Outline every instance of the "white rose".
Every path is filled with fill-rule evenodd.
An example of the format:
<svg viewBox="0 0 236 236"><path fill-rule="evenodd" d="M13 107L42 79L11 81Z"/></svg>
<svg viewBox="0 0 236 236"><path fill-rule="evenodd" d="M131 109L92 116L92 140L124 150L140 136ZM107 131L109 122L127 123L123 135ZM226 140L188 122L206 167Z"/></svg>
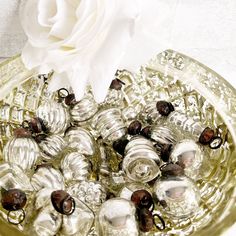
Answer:
<svg viewBox="0 0 236 236"><path fill-rule="evenodd" d="M55 71L50 87L57 90L60 86L71 85L75 92L77 99L81 98L88 83L91 85L95 99L99 102L103 101L110 84L125 52L126 48L134 33L135 24L138 13L136 0L28 0L23 8L21 12L21 19L22 25L28 38L28 41L22 53L22 60L28 69L37 68L40 73L45 73L51 70Z"/></svg>

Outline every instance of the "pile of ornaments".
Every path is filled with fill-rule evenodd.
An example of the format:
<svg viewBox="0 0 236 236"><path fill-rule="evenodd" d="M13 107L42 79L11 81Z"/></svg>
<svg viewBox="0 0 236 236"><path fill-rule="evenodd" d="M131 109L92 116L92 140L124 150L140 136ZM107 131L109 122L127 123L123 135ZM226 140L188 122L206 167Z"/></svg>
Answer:
<svg viewBox="0 0 236 236"><path fill-rule="evenodd" d="M121 105L123 81L116 79L112 82L106 102L97 105L89 91L82 100L76 101L74 94L65 89L59 89L57 99L48 101L40 105L36 112L36 116L29 120L22 123L22 127L15 130L13 138L6 143L3 152L3 159L0 169L1 202L0 213L4 219L30 235L50 236L57 235L86 235L133 236L148 232L152 233L165 230L166 226L164 218L182 219L190 217L197 211L200 201L200 195L196 182L199 177L199 171L204 160L204 148L219 148L223 141L214 130L177 111L171 103L166 101L155 101L144 106L142 110L135 113L135 109L131 109L135 114L128 114Z"/></svg>

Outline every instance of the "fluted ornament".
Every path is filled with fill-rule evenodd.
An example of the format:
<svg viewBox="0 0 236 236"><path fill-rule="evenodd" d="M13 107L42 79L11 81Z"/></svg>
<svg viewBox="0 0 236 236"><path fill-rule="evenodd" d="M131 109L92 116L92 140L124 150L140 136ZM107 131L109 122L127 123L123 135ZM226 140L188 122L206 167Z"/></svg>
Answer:
<svg viewBox="0 0 236 236"><path fill-rule="evenodd" d="M37 116L38 117L42 119L45 125L49 130L50 132L55 134L62 133L64 132L69 125L70 121L70 117L69 113L66 108L62 106L62 104L56 102L56 101L51 100L46 102L45 102L41 105L38 108L36 112Z"/></svg>
<svg viewBox="0 0 236 236"><path fill-rule="evenodd" d="M51 135L47 137L39 143L39 146L41 150L41 155L45 160L49 160L53 159L59 155L63 150L66 146L66 143L63 138L59 135L54 134L56 135Z"/></svg>
<svg viewBox="0 0 236 236"><path fill-rule="evenodd" d="M79 127L70 127L66 133L66 137L67 147L74 149L79 153L90 156L94 154L95 152L95 142L90 132L83 128Z"/></svg>
<svg viewBox="0 0 236 236"><path fill-rule="evenodd" d="M108 236L138 236L139 232L135 216L136 212L136 208L132 202L125 199L119 198L114 198L107 201L101 206L100 211L98 216L99 228L99 235Z"/></svg>
<svg viewBox="0 0 236 236"><path fill-rule="evenodd" d="M191 216L193 213L198 211L199 207L200 197L200 193L198 188L194 182L189 178L185 176L179 177L175 177L167 177L157 180L154 186L154 192L158 201L166 203L163 206L163 211L167 214L175 218L182 218Z"/></svg>
<svg viewBox="0 0 236 236"><path fill-rule="evenodd" d="M157 153L156 153L154 148L152 142L146 139L141 136L134 136L127 145L125 149L125 156L123 161L122 168L126 174L128 178L134 181L141 182L148 182L152 180L157 177L160 173L159 166L160 162L160 158Z"/></svg>
<svg viewBox="0 0 236 236"><path fill-rule="evenodd" d="M103 110L96 114L96 115L93 120L93 124L100 134L104 140L110 141L114 141L117 140L123 136L127 133L127 130L123 119L121 113L120 109L115 108L111 108L109 109Z"/></svg>
<svg viewBox="0 0 236 236"><path fill-rule="evenodd" d="M91 167L87 157L84 156L84 155L77 152L73 152L68 154L62 159L61 164L61 169L65 179L68 181L74 181L72 180L78 181L87 180L89 176L90 172L90 167Z"/></svg>
<svg viewBox="0 0 236 236"><path fill-rule="evenodd" d="M200 147L194 140L188 139L184 139L176 144L173 149L170 156L170 160L174 163L178 163L179 165L183 167L186 175L192 178L196 178L198 175L199 169L201 166L203 159L203 153Z"/></svg>
<svg viewBox="0 0 236 236"><path fill-rule="evenodd" d="M40 151L37 143L32 138L28 137L15 137L10 140L7 143L4 147L3 152L3 157L5 162L8 162L16 164L20 166L24 170L29 170L33 167L40 156Z"/></svg>
<svg viewBox="0 0 236 236"><path fill-rule="evenodd" d="M92 95L88 94L87 95L83 97L80 101L76 102L74 106L71 108L70 113L73 120L77 122L82 122L88 120L94 116L98 110L98 105L95 101Z"/></svg>
<svg viewBox="0 0 236 236"><path fill-rule="evenodd" d="M176 135L169 127L165 126L157 125L155 125L151 127L151 139L155 140L158 143L163 145L166 144L174 144L176 141Z"/></svg>

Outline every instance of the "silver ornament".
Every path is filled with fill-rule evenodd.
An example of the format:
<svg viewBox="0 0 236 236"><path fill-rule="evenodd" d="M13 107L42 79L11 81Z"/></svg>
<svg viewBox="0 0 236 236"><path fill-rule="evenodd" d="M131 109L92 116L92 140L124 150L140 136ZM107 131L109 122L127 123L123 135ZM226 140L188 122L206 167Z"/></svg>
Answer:
<svg viewBox="0 0 236 236"><path fill-rule="evenodd" d="M103 139L109 141L113 141L117 140L126 134L127 132L126 126L125 126L123 118L122 118L120 109L114 108L110 108L110 109L99 111L101 112L97 113L95 117L94 116L93 124L95 127L99 132Z"/></svg>
<svg viewBox="0 0 236 236"><path fill-rule="evenodd" d="M168 127L166 126L155 125L151 127L151 138L160 144L174 144L176 141L176 136L172 130Z"/></svg>
<svg viewBox="0 0 236 236"><path fill-rule="evenodd" d="M66 130L69 125L70 121L70 116L66 108L62 106L63 105L52 100L49 101L45 102L41 105L38 108L36 112L37 116L42 119L49 131L54 134L62 133Z"/></svg>
<svg viewBox="0 0 236 236"><path fill-rule="evenodd" d="M176 144L173 149L170 156L170 160L174 163L178 163L179 165L183 167L186 175L192 178L196 178L198 175L199 169L201 166L203 159L203 153L201 149L198 144L194 141L190 139L184 139Z"/></svg>
<svg viewBox="0 0 236 236"><path fill-rule="evenodd" d="M94 116L98 110L98 105L94 99L92 95L88 94L84 97L73 106L70 111L71 116L74 121L79 122L87 121L88 120Z"/></svg>
<svg viewBox="0 0 236 236"><path fill-rule="evenodd" d="M138 190L148 190L146 191L150 192L149 187L146 185L142 183L137 183L133 182L131 183L126 183L124 187L121 190L119 194L119 197L129 200L131 200L131 197L133 193L134 192Z"/></svg>
<svg viewBox="0 0 236 236"><path fill-rule="evenodd" d="M141 119L144 121L152 124L155 123L162 118L161 114L158 111L156 107L156 101L152 101L152 102L146 104L141 113L140 114Z"/></svg>
<svg viewBox="0 0 236 236"><path fill-rule="evenodd" d="M200 195L199 190L193 181L189 178L185 176L180 177L172 177L162 178L156 181L154 188L154 192L156 196L159 201L165 202L163 211L174 218L182 218L191 216L195 212L199 209Z"/></svg>
<svg viewBox="0 0 236 236"><path fill-rule="evenodd" d="M98 216L99 230L99 235L108 236L138 236L139 232L137 224L135 217L136 212L136 208L132 202L125 199L119 198L114 198L107 201L102 205Z"/></svg>
<svg viewBox="0 0 236 236"><path fill-rule="evenodd" d="M62 174L57 170L51 167L39 167L34 174L31 179L31 183L35 190L38 191L43 188L60 189L64 189L64 183Z"/></svg>
<svg viewBox="0 0 236 236"><path fill-rule="evenodd" d="M76 149L78 153L79 153L90 156L94 154L95 152L95 142L90 132L83 128L79 127L71 127L66 133L66 138L65 138L67 142L67 147L74 149Z"/></svg>
<svg viewBox="0 0 236 236"><path fill-rule="evenodd" d="M20 166L24 170L30 170L34 166L40 155L40 151L37 143L31 138L23 137L21 138L15 137L10 140L7 143L4 147L3 152L3 157L5 162L9 162L14 163Z"/></svg>
<svg viewBox="0 0 236 236"><path fill-rule="evenodd" d="M90 172L90 164L87 158L82 154L75 152L73 152L66 155L61 162L61 169L65 179L68 181L80 181L88 179Z"/></svg>
<svg viewBox="0 0 236 236"><path fill-rule="evenodd" d="M82 182L72 185L68 190L68 192L72 195L70 196L74 196L77 198L82 201L91 208L91 209L96 211L106 199L106 191L104 187L102 186L100 182L94 181L82 181Z"/></svg>
<svg viewBox="0 0 236 236"><path fill-rule="evenodd" d="M202 124L199 122L194 121L191 117L187 117L186 115L181 113L177 111L174 111L170 113L168 117L168 120L170 123L180 127L185 131L190 133L196 137L198 139L206 127Z"/></svg>
<svg viewBox="0 0 236 236"><path fill-rule="evenodd" d="M94 223L94 218L95 218L94 214L86 204L76 198L74 198L75 202L75 209L73 213L73 214L66 216L68 215L63 215L63 222L61 230L61 235L71 236L74 235L83 236L87 236L92 227Z"/></svg>
<svg viewBox="0 0 236 236"><path fill-rule="evenodd" d="M65 147L66 145L66 143L63 138L59 135L54 134L56 135L51 135L47 137L39 143L39 146L41 150L41 155L45 160L49 160L53 159L59 155Z"/></svg>
<svg viewBox="0 0 236 236"><path fill-rule="evenodd" d="M148 182L160 175L160 171L158 166L160 163L160 158L155 151L152 142L146 139L141 136L134 136L127 145L125 149L125 156L123 161L122 168L126 174L128 178L134 181L143 182Z"/></svg>
<svg viewBox="0 0 236 236"><path fill-rule="evenodd" d="M62 223L62 219L61 214L56 211L51 204L48 204L41 209L36 217L36 218L33 223L31 231L32 231L32 235L43 236L52 236L56 235L60 228Z"/></svg>
<svg viewBox="0 0 236 236"><path fill-rule="evenodd" d="M30 180L28 176L26 175L21 167L13 163L5 163L0 165L0 187L4 188L5 189L15 189L13 188L20 189L25 192L32 191L33 191L33 188L30 182Z"/></svg>

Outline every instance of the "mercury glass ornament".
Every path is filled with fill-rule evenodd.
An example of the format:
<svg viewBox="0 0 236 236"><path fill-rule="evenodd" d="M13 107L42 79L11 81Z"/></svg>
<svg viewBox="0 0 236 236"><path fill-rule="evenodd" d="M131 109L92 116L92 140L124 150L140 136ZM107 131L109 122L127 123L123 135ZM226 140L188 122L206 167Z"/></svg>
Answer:
<svg viewBox="0 0 236 236"><path fill-rule="evenodd" d="M45 102L41 105L38 108L36 112L37 116L38 117L43 120L44 123L47 128L49 129L50 133L56 134L61 133L62 133L66 130L69 125L70 121L70 116L66 108L62 106L62 104L55 102L57 101L50 100L46 102Z"/></svg>
<svg viewBox="0 0 236 236"><path fill-rule="evenodd" d="M133 193L134 192L138 190L145 190L149 191L149 187L146 185L142 183L137 183L134 182L130 183L126 183L125 185L121 190L119 194L119 197L129 200L131 200L131 197Z"/></svg>
<svg viewBox="0 0 236 236"><path fill-rule="evenodd" d="M71 109L70 112L72 119L77 122L83 122L88 120L94 116L98 110L98 105L95 101L92 95L88 94L81 99L81 100L76 102Z"/></svg>
<svg viewBox="0 0 236 236"><path fill-rule="evenodd" d="M54 134L56 135L51 135L46 137L45 139L40 142L39 141L39 146L41 150L41 156L46 160L50 160L56 158L62 151L66 146L66 143L63 138L59 135L58 135Z"/></svg>
<svg viewBox="0 0 236 236"><path fill-rule="evenodd" d="M6 189L15 189L13 188L20 189L26 192L33 191L33 188L30 182L30 180L28 176L26 175L21 167L13 163L5 163L0 165L0 187Z"/></svg>
<svg viewBox="0 0 236 236"><path fill-rule="evenodd" d="M126 126L125 126L123 118L122 118L120 109L115 108L111 108L109 109L103 110L96 114L93 121L95 127L99 132L103 139L109 141L113 141L117 140L126 134L127 132Z"/></svg>
<svg viewBox="0 0 236 236"><path fill-rule="evenodd" d="M77 152L73 152L68 154L62 159L61 164L61 169L65 179L68 181L78 181L87 180L89 176L90 172L90 166L91 168L89 161L84 155Z"/></svg>
<svg viewBox="0 0 236 236"><path fill-rule="evenodd" d="M190 139L186 139L177 143L174 147L172 151L170 156L170 160L174 163L178 163L182 168L183 166L186 175L192 178L196 178L198 175L199 169L202 163L203 159L203 153L201 149L198 144L194 141Z"/></svg>
<svg viewBox="0 0 236 236"><path fill-rule="evenodd" d="M3 150L3 157L5 162L9 162L14 163L20 166L24 170L31 170L33 166L34 166L40 155L40 151L38 145L33 138L29 137L23 137L25 136L21 137L15 137L8 141Z"/></svg>
<svg viewBox="0 0 236 236"><path fill-rule="evenodd" d="M200 122L194 121L191 117L187 117L186 115L176 111L174 111L169 115L168 120L170 123L180 127L185 131L191 133L200 143L204 145L209 144L209 146L213 149L219 148L220 147L222 143L222 139L220 137L216 136L215 135L214 130L208 127L206 127Z"/></svg>
<svg viewBox="0 0 236 236"><path fill-rule="evenodd" d="M163 211L170 216L174 218L181 218L190 217L193 213L198 211L199 207L200 199L200 194L199 190L194 182L189 178L185 176L177 177L170 176L172 177L162 177L161 179L157 180L155 184L153 189L156 196L159 202L164 202L163 206Z"/></svg>
<svg viewBox="0 0 236 236"><path fill-rule="evenodd" d="M79 153L90 156L94 154L95 152L95 142L90 132L83 128L79 127L70 127L66 133L65 135L67 143L67 147L74 149L76 149L78 153Z"/></svg>
<svg viewBox="0 0 236 236"><path fill-rule="evenodd" d="M148 182L152 180L157 177L160 173L160 171L158 166L160 163L160 158L157 153L156 153L154 148L152 142L146 139L141 136L134 136L127 145L125 149L125 156L123 161L122 168L125 172L128 178L134 181L141 182Z"/></svg>
<svg viewBox="0 0 236 236"><path fill-rule="evenodd" d="M125 199L119 198L112 198L114 199L110 199L104 203L103 204L98 215L99 233L99 235L108 236L138 236L139 232L135 216L136 212L136 208L132 202Z"/></svg>
<svg viewBox="0 0 236 236"><path fill-rule="evenodd" d="M43 188L60 189L64 189L64 183L62 174L57 170L52 167L48 166L41 166L43 167L39 167L33 175L31 179L31 183L35 190L38 191Z"/></svg>
<svg viewBox="0 0 236 236"><path fill-rule="evenodd" d="M74 196L83 202L87 205L93 210L96 211L106 199L106 191L102 184L100 182L96 181L82 181L82 182L74 184L70 187L69 186L68 192L73 196Z"/></svg>
<svg viewBox="0 0 236 236"><path fill-rule="evenodd" d="M168 127L164 125L163 126L157 125L155 125L151 127L151 133L150 138L154 140L160 144L164 145L165 144L173 144L175 143L177 138L176 137L175 133Z"/></svg>
<svg viewBox="0 0 236 236"><path fill-rule="evenodd" d="M86 236L91 228L94 222L94 215L92 211L82 202L76 198L74 198L74 209L72 214L68 215L59 213L54 207L50 198L53 189L46 188L39 191L36 195L36 200L35 207L38 212L33 223L33 235L46 235L50 236L59 235L77 235Z"/></svg>

